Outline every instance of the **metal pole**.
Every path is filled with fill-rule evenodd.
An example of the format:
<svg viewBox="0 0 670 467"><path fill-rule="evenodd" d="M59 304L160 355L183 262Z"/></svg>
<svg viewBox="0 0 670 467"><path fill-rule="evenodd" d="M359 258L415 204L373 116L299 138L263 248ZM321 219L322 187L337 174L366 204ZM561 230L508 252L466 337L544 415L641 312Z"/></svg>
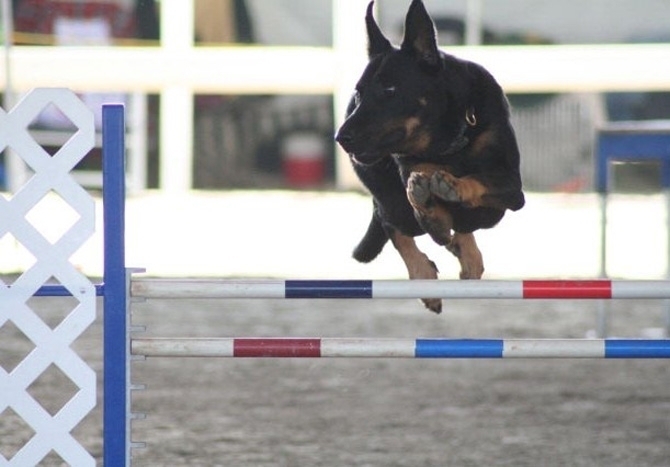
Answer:
<svg viewBox="0 0 670 467"><path fill-rule="evenodd" d="M105 465L112 466L129 465L130 450L129 433L129 416L127 372L127 357L129 350L127 327L127 283L125 261L125 135L124 109L122 105L103 105L103 202L104 224L104 404L103 412L104 434L103 452Z"/></svg>
<svg viewBox="0 0 670 467"><path fill-rule="evenodd" d="M413 298L492 299L666 299L670 298L670 281L656 280L485 280L478 281L438 280L270 280L257 279L233 280L222 278L194 279L183 278L134 278L131 283L131 297L149 299L218 299L243 298L306 299L368 299L379 298L390 299Z"/></svg>
<svg viewBox="0 0 670 467"><path fill-rule="evenodd" d="M607 221L608 199L607 186L604 191L599 193L600 219L600 237L601 241L600 250L600 266L599 277L604 280L607 276ZM608 327L609 323L609 311L610 305L604 301L600 301L598 305L596 331L596 335L601 338L607 337L609 331Z"/></svg>
<svg viewBox="0 0 670 467"><path fill-rule="evenodd" d="M132 340L132 354L150 357L199 357L276 358L670 358L670 340L582 339L387 339L362 338L152 338Z"/></svg>
<svg viewBox="0 0 670 467"><path fill-rule="evenodd" d="M666 279L670 279L670 189L666 187L664 190L665 203L666 207L666 253L667 255L665 275ZM670 300L666 300L664 304L665 311L663 318L663 323L664 333L666 337L670 337Z"/></svg>

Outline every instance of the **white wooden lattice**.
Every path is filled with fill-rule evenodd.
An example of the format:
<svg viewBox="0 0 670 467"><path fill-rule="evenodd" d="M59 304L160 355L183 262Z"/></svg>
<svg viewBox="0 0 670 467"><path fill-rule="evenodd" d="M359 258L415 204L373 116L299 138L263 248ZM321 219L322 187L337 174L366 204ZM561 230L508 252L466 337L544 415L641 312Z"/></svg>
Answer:
<svg viewBox="0 0 670 467"><path fill-rule="evenodd" d="M37 465L46 456L53 452L71 466L94 466L96 461L69 432L93 409L96 403L96 373L69 347L94 320L96 315L95 286L70 263L69 259L93 233L95 225L94 200L73 179L69 172L93 148L95 135L93 114L69 89L33 89L9 113L0 108L0 152L8 146L22 159L34 173L14 195L0 195L0 239L10 234L35 258L34 263L11 284L0 281L0 326L14 326L32 342L35 348L10 370L0 367L0 423L6 414L16 414L35 434L7 460L0 452L0 465L22 466ZM49 104L56 107L78 128L75 134L52 156L31 137L27 127ZM78 219L58 238L47 238L25 216L46 197L55 193L77 213ZM62 321L52 330L30 306L28 301L47 281L56 282L63 286L78 302ZM55 366L80 389L52 416L27 389L47 370Z"/></svg>

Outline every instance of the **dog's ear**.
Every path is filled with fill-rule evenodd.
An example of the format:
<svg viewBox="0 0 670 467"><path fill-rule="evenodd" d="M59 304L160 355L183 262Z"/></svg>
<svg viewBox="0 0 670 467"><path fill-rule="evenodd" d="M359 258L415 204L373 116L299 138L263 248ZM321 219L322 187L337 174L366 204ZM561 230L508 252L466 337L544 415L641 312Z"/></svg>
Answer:
<svg viewBox="0 0 670 467"><path fill-rule="evenodd" d="M430 66L435 67L439 65L440 57L438 49L434 24L421 0L413 0L408 10L405 21L405 31L401 49L415 53L418 59Z"/></svg>
<svg viewBox="0 0 670 467"><path fill-rule="evenodd" d="M374 2L373 1L368 4L365 20L368 38L368 57L370 58L387 52L393 49L391 44L381 31L373 16L373 6Z"/></svg>

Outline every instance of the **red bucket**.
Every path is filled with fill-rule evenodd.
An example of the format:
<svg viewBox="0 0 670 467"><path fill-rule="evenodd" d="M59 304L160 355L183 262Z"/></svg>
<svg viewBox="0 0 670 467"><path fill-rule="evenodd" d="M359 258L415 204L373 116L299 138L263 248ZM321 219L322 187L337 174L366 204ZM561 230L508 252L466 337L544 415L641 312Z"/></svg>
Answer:
<svg viewBox="0 0 670 467"><path fill-rule="evenodd" d="M312 186L320 184L324 181L325 165L325 145L323 139L320 135L313 133L295 133L286 137L283 142L282 147L283 174L288 185L294 187L303 187Z"/></svg>

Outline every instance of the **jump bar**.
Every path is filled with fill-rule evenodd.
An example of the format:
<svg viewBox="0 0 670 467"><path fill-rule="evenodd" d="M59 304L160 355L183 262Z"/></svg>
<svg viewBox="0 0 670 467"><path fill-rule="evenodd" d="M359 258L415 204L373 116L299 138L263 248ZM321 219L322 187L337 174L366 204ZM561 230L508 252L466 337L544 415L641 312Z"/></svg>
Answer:
<svg viewBox="0 0 670 467"><path fill-rule="evenodd" d="M54 284L48 284L44 285L37 289L33 296L38 297L64 297L73 296L73 293L69 289L62 285ZM97 297L104 296L104 284L94 284L95 292ZM79 291L79 293L83 293L83 291Z"/></svg>
<svg viewBox="0 0 670 467"><path fill-rule="evenodd" d="M670 339L653 340L633 339L377 339L352 338L147 338L131 340L131 354L149 357L221 357L256 358L418 358L492 358L598 358L621 359L653 359L670 358Z"/></svg>
<svg viewBox="0 0 670 467"><path fill-rule="evenodd" d="M456 299L670 299L670 281L666 280L492 280L469 281L447 280L261 280L132 278L130 296L144 298L183 299L206 298L210 299L233 298L348 298L352 299L373 298L433 298Z"/></svg>

